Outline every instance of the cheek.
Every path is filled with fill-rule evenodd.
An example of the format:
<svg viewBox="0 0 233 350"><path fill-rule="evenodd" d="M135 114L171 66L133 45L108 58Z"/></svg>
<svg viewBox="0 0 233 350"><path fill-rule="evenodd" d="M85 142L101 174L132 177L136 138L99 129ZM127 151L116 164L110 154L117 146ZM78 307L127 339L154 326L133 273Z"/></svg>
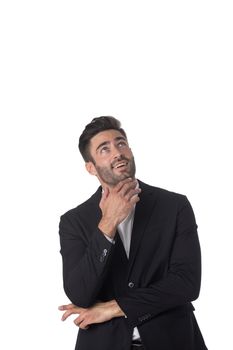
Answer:
<svg viewBox="0 0 233 350"><path fill-rule="evenodd" d="M133 154L130 148L125 154L128 158L132 159L133 158Z"/></svg>
<svg viewBox="0 0 233 350"><path fill-rule="evenodd" d="M103 159L98 159L97 163L96 161L96 166L99 168L111 168L111 162L109 158L105 158Z"/></svg>

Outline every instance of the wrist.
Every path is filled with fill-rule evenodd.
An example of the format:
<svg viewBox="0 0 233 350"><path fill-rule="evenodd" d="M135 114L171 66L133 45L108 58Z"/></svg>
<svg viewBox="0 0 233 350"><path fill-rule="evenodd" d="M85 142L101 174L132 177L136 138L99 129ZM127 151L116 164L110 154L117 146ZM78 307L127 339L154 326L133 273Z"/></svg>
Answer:
<svg viewBox="0 0 233 350"><path fill-rule="evenodd" d="M121 317L125 316L124 312L122 310L116 301L117 300L112 300L108 302L108 305L111 309L111 311L113 318L117 317Z"/></svg>
<svg viewBox="0 0 233 350"><path fill-rule="evenodd" d="M117 225L111 222L110 221L103 218L102 218L100 222L99 223L98 227L103 233L104 234L109 237L113 239L115 236L117 228Z"/></svg>

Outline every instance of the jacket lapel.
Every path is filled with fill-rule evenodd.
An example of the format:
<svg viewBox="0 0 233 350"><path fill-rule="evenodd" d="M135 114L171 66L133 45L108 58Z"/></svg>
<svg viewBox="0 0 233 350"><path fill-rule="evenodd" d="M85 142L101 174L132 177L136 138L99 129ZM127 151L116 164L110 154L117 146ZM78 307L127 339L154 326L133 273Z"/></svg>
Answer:
<svg viewBox="0 0 233 350"><path fill-rule="evenodd" d="M139 182L140 187L142 191L140 195L140 201L136 204L134 220L132 232L130 249L129 260L129 268L128 273L129 275L133 266L136 255L140 246L140 243L145 233L147 225L152 214L152 211L156 203L156 198L151 188L147 185L141 182Z"/></svg>

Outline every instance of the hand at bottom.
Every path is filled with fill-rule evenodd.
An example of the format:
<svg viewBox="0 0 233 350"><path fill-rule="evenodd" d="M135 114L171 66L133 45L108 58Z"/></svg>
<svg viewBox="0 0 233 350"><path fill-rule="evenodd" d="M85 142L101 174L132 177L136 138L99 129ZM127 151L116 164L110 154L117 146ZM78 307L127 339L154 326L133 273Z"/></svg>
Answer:
<svg viewBox="0 0 233 350"><path fill-rule="evenodd" d="M120 308L116 301L112 300L107 302L100 302L95 304L89 308L82 308L72 304L65 305L59 306L59 310L65 311L62 317L62 321L65 321L69 317L74 314L80 315L74 319L74 323L81 329L87 329L92 324L105 322L111 320L112 318L125 316L124 312Z"/></svg>

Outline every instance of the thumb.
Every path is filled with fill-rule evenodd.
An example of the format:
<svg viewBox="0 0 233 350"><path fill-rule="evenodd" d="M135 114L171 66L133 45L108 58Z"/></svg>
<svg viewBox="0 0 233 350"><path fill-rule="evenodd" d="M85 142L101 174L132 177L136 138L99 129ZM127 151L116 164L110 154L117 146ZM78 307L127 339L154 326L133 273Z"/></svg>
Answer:
<svg viewBox="0 0 233 350"><path fill-rule="evenodd" d="M101 201L104 200L106 200L109 194L109 192L110 192L108 187L103 187L103 189Z"/></svg>

